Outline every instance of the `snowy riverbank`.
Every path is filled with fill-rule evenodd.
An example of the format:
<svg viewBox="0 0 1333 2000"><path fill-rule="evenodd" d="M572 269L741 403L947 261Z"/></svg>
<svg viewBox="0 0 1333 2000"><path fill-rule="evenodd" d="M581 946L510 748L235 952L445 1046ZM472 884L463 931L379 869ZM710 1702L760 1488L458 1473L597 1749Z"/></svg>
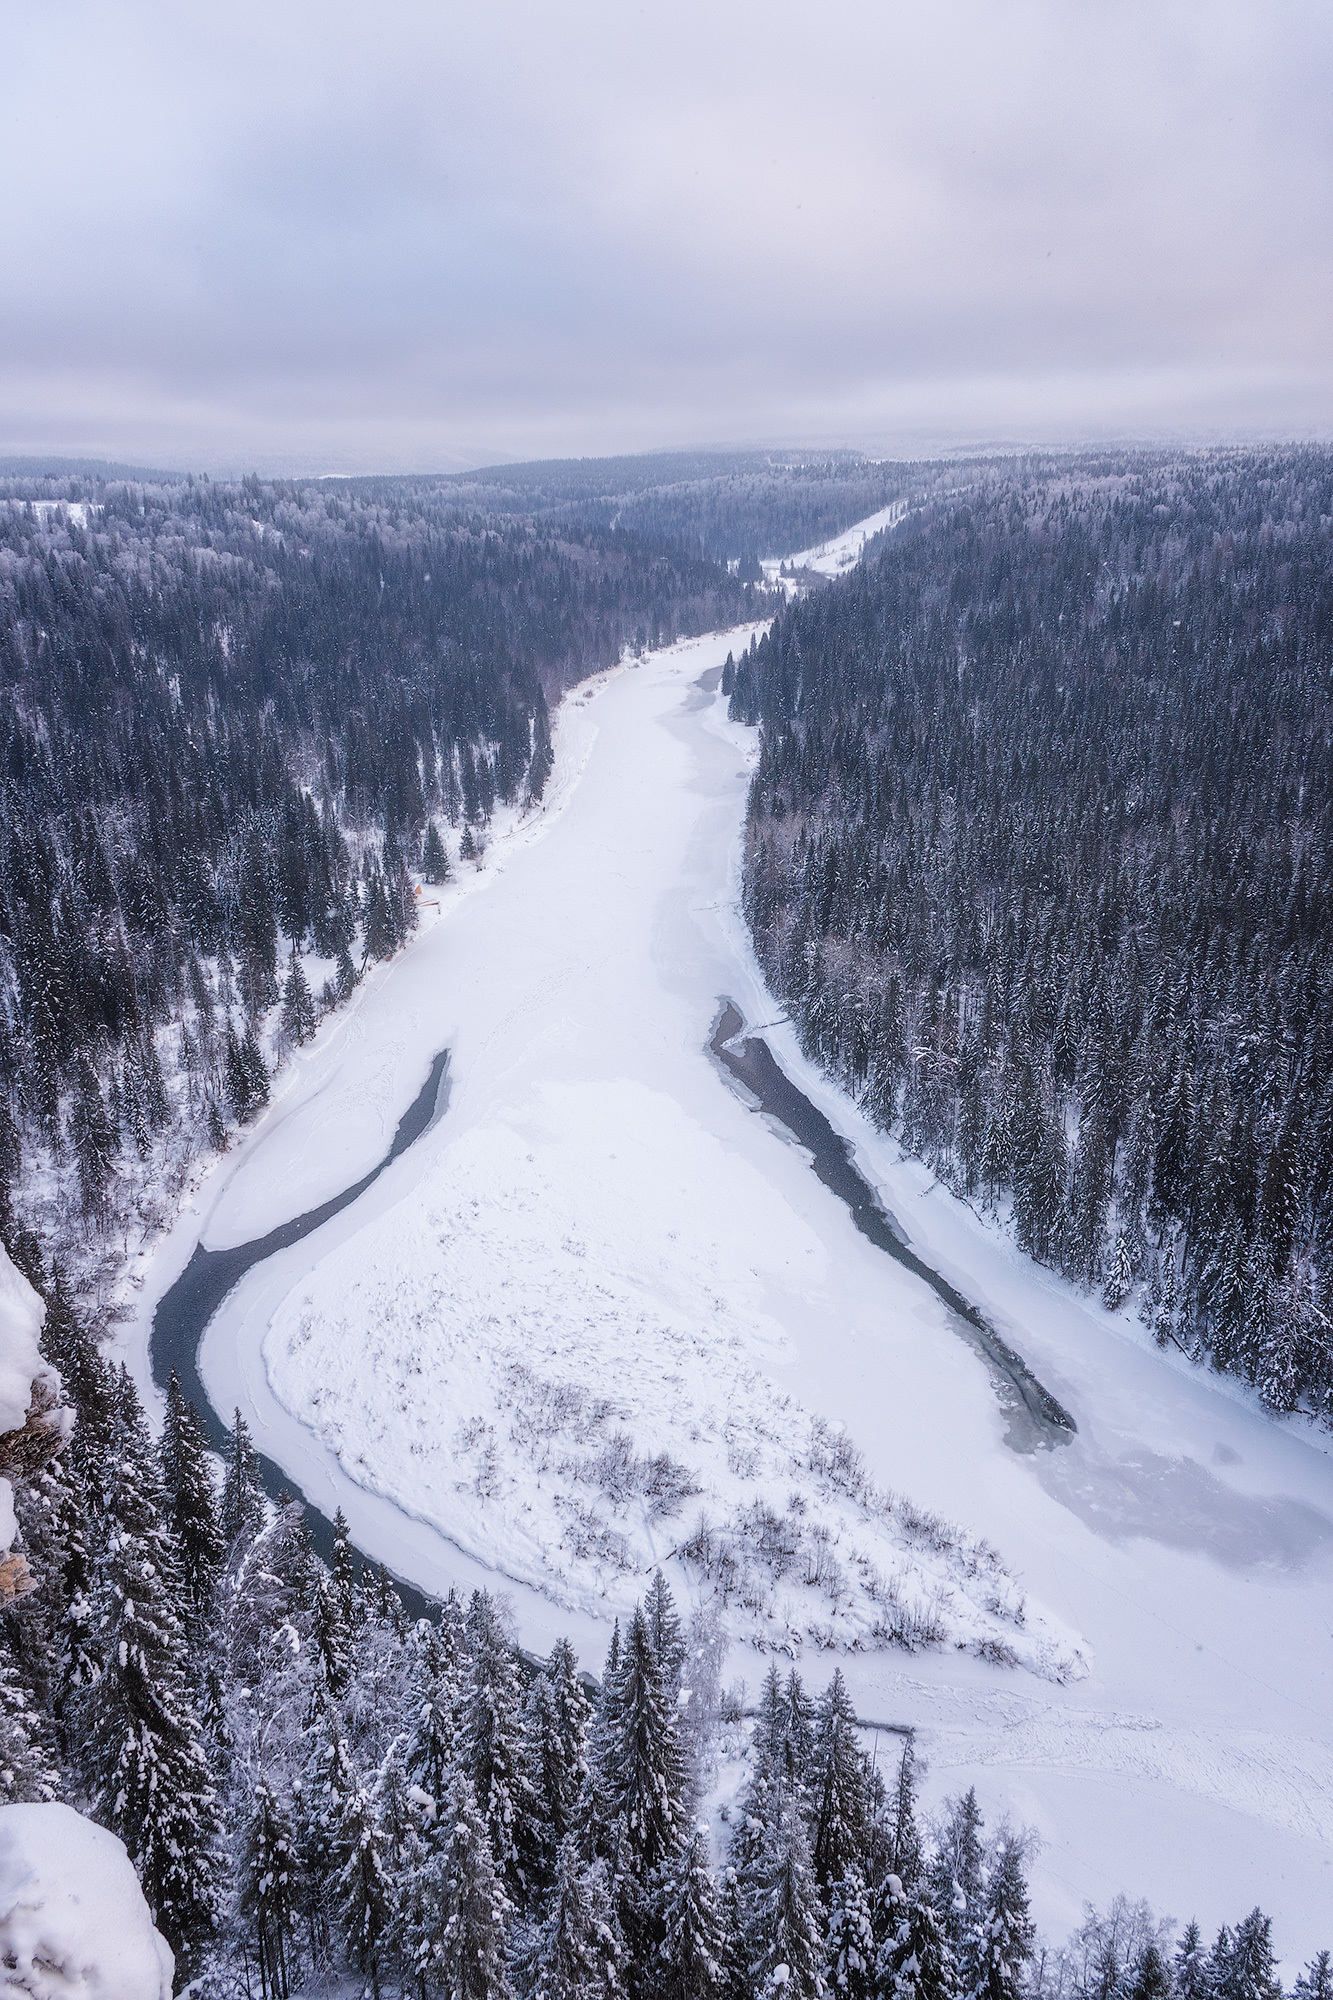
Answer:
<svg viewBox="0 0 1333 2000"><path fill-rule="evenodd" d="M269 1115L208 1184L209 1210L182 1218L145 1288L158 1298L194 1245L242 1242L348 1185L380 1157L437 1048L452 1049L450 1113L343 1216L250 1274L209 1331L202 1371L217 1404L244 1406L263 1445L321 1505L343 1504L359 1543L428 1587L542 1574L542 1548L560 1544L563 1586L510 1588L521 1634L538 1646L565 1628L594 1662L627 1586L600 1499L580 1557L577 1522L555 1507L555 1469L631 1435L622 1481L636 1560L665 1556L694 1524L702 1495L658 1513L641 1464L662 1451L699 1484L754 1488L781 1515L797 1482L777 1460L808 1453L810 1419L846 1429L874 1483L992 1543L1068 1646L1086 1643L1092 1675L1064 1686L960 1652L862 1651L844 1662L861 1712L917 1723L935 1795L976 1779L986 1802L1038 1827L1046 1844L1033 1869L1038 1915L1059 1931L1084 1897L1121 1887L1208 1924L1261 1900L1290 1952L1310 1950L1333 1883L1333 1733L1328 1698L1333 1464L1314 1444L1203 1376L1181 1369L1022 1258L909 1164L802 1060L759 978L735 904L749 741L694 684L738 638L693 641L603 678L561 711L554 796L538 821L518 828L416 941L369 981L350 1018L328 1026ZM927 1291L868 1245L791 1144L736 1099L704 1051L719 994L730 991L813 1100L857 1143L859 1160L928 1260L985 1310L1079 1421L1070 1446L1022 1457L1007 1449L990 1378ZM595 1442L572 1435L590 1412L523 1393L520 1368L622 1407ZM560 1421L519 1466L511 1419L531 1401ZM850 1536L806 1463L816 1523ZM763 1661L741 1654L734 1666L757 1683Z"/></svg>

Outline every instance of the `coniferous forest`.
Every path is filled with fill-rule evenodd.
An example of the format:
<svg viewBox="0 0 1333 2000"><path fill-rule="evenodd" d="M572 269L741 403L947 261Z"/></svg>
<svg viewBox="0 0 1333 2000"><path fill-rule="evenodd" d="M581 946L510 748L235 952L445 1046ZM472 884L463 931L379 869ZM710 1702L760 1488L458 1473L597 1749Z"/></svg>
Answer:
<svg viewBox="0 0 1333 2000"><path fill-rule="evenodd" d="M910 1739L868 1744L839 1673L810 1695L794 1669L723 1687L724 1636L706 1610L687 1616L659 1571L602 1663L526 1656L486 1591L409 1616L390 1578L361 1566L340 1516L324 1560L295 1501L270 1499L239 1413L223 1467L174 1380L161 1436L101 1343L114 1274L169 1217L193 1162L264 1105L274 1067L415 924L413 875L437 882L481 853L499 816L540 801L552 770L551 710L570 683L634 650L771 613L778 599L741 579L764 539L762 461L730 466L509 469L505 500L483 510L485 481L211 482L79 475L0 490L0 1239L47 1304L42 1343L74 1414L63 1444L49 1409L3 1441L29 1589L0 1591L0 1803L65 1799L123 1839L156 1922L199 2000L291 2000L320 1993L514 2000L1279 2000L1274 1936L1258 1908L1207 1940L1117 1896L1060 1946L1038 1938L1028 1904L1029 1838L970 1792L927 1811ZM775 474L773 509L795 544L899 497L916 508L866 569L792 605L730 673L733 713L763 732L747 827L746 904L767 973L819 1058L967 1197L1010 1214L1020 1243L1119 1305L1139 1300L1158 1338L1255 1381L1273 1405L1333 1415L1329 830L1331 459L1292 455L884 468L853 460ZM1333 2000L1326 1953L1296 1983L1297 2000Z"/></svg>
<svg viewBox="0 0 1333 2000"><path fill-rule="evenodd" d="M916 511L854 577L793 606L732 672L732 715L761 726L763 749L749 804L744 898L763 966L815 1056L958 1193L1009 1218L1019 1245L1120 1309L1133 1303L1158 1340L1255 1385L1272 1408L1333 1418L1333 457L1323 451L998 464Z"/></svg>
<svg viewBox="0 0 1333 2000"><path fill-rule="evenodd" d="M328 485L97 482L87 477L0 487L0 1227L33 1230L47 1249L77 1254L84 1275L162 1222L198 1148L216 1147L266 1100L271 1062L349 993L364 963L391 955L416 922L409 867L433 877L478 853L495 810L540 800L551 766L549 707L567 684L639 648L743 618L754 594L703 554L606 530L545 528L472 514L396 487L373 498Z"/></svg>
<svg viewBox="0 0 1333 2000"><path fill-rule="evenodd" d="M912 1741L867 1750L840 1672L813 1698L794 1669L769 1668L754 1700L719 1683L725 1643L706 1611L683 1618L659 1569L625 1626L616 1626L599 1683L585 1677L568 1641L536 1661L515 1648L500 1602L483 1590L410 1620L389 1578L360 1566L339 1515L329 1562L314 1553L299 1504L268 1504L239 1414L218 1482L196 1412L172 1381L161 1440L153 1441L130 1376L107 1362L58 1280L48 1286L44 1346L77 1410L69 1445L53 1455L30 1434L16 1497L32 1588L0 1615L0 1803L66 1798L123 1839L183 1984L202 2000L364 1993L424 2000L944 2000L1282 2000L1270 1921L1257 1907L1208 1941L1117 1895L1055 1950L1038 1939L1029 1908L1024 1831L987 1822L974 1790L923 1813ZM1333 1970L1322 1952L1295 1983L1295 2000L1331 2000ZM729 1774L734 1802L715 1809L713 1841L696 1815Z"/></svg>

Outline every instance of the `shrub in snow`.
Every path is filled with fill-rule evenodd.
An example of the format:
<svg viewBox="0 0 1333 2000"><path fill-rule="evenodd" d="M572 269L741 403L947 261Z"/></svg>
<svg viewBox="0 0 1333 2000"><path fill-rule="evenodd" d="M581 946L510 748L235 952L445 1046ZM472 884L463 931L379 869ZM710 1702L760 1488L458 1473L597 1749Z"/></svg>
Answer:
<svg viewBox="0 0 1333 2000"><path fill-rule="evenodd" d="M174 1969L173 1953L155 1929L125 1848L116 1837L63 1804L16 1804L0 1808L0 1973L4 1992L40 2000L171 2000Z"/></svg>

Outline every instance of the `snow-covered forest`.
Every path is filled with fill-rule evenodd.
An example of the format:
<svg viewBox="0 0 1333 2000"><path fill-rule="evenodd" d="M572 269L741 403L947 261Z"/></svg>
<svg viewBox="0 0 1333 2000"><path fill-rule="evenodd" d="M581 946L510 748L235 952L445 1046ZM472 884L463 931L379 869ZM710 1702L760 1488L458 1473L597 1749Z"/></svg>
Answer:
<svg viewBox="0 0 1333 2000"><path fill-rule="evenodd" d="M5 1803L68 1800L123 1841L181 1982L195 1995L272 2000L329 1991L476 2000L752 2000L752 1996L916 2000L1278 2000L1271 1924L1257 1908L1209 1941L1116 1897L1058 1950L1039 1942L1029 1913L1023 1829L987 1824L971 1789L930 1822L919 1813L911 1740L889 1761L867 1753L840 1673L812 1700L795 1670L768 1669L753 1708L720 1678L724 1646L707 1611L683 1618L659 1570L591 1681L566 1641L537 1661L517 1651L498 1600L482 1589L413 1623L386 1576L359 1566L340 1520L329 1565L313 1553L298 1503L272 1508L259 1490L248 1432L238 1417L220 1485L195 1412L174 1387L156 1443L127 1372L110 1367L62 1291L51 1291L41 1335L78 1412L67 1449L50 1419L18 1478L17 1511L29 1574L3 1614L6 1659L0 1685L0 1782ZM0 1943L24 1993L52 1993L23 1940L53 1935L0 1884ZM1298 2000L1328 2000L1333 1981L1326 1952L1297 1981ZM697 1815L721 1794L713 1841Z"/></svg>
<svg viewBox="0 0 1333 2000"><path fill-rule="evenodd" d="M1329 556L1333 461L1325 451L1019 462L915 512L850 582L791 607L734 671L733 716L762 726L762 754L749 805L745 906L768 978L799 1022L805 1047L956 1191L1008 1219L1021 1248L1144 1319L1157 1339L1256 1385L1271 1407L1333 1420L1333 579Z"/></svg>
<svg viewBox="0 0 1333 2000"><path fill-rule="evenodd" d="M215 1149L266 1101L272 1065L350 992L363 965L393 953L417 921L409 867L437 880L484 844L492 817L540 799L551 765L548 707L565 686L637 648L737 619L753 594L703 555L591 528L558 530L481 516L399 487L373 498L328 485L95 482L87 478L0 483L0 661L3 806L0 810L0 1211L108 1293L131 1246L161 1228L200 1149Z"/></svg>
<svg viewBox="0 0 1333 2000"><path fill-rule="evenodd" d="M850 1686L864 1654L1038 1681L1054 1716L1091 1658L989 1543L992 1520L918 1504L813 1403L758 1309L765 1225L814 1255L737 1146L704 1147L663 1089L577 1094L576 1145L460 1134L458 1162L421 1148L422 1181L273 1307L263 1365L295 1423L343 1423L382 1495L585 1632L621 1611L608 1658L525 1652L498 1582L407 1614L390 1578L360 1560L342 1516L322 1559L298 1501L268 1497L239 1411L223 1465L175 1383L164 1422L110 1352L134 1250L162 1234L204 1162L244 1151L280 1070L320 1021L450 936L410 939L424 888L458 877L550 794L557 706L580 680L683 635L778 618L727 675L735 721L760 724L744 896L764 970L815 1058L959 1192L1011 1219L1018 1241L1177 1344L1256 1380L1271 1403L1329 1414L1328 738L1327 459L1309 456L883 466L856 459L619 461L432 481L14 481L0 500L0 1239L0 1273L36 1343L0 1454L15 1513L0 1563L0 1804L74 1807L123 1843L176 1972L204 2000L379 1994L495 2000L1277 2000L1281 1939L1258 1908L1203 1937L1103 1882L1071 1939L1039 1937L1028 1906L1039 1840L977 1781L931 1803L911 1727L858 1722ZM819 589L813 567L765 584L759 562L906 502L873 566ZM314 1153L295 1116L236 1201L250 1235L307 1200ZM755 752L691 664L653 684L652 662L612 680L675 719L688 687L728 774ZM586 749L672 754L574 699ZM681 1045L600 974L596 1014ZM412 1417L430 1448L415 1458L386 1421L375 1466L362 1447L387 1410ZM702 1024L687 1053L729 1119L750 1119L708 1067ZM22 1933L0 1853L0 1958ZM1333 2000L1326 1953L1294 1983L1299 2000ZM680 1295L657 1313L639 1272L653 1257ZM587 843L601 858L630 823L607 812ZM871 1358L912 1418L912 1376ZM549 885L527 906L574 930ZM875 1274L875 1313L909 1314Z"/></svg>

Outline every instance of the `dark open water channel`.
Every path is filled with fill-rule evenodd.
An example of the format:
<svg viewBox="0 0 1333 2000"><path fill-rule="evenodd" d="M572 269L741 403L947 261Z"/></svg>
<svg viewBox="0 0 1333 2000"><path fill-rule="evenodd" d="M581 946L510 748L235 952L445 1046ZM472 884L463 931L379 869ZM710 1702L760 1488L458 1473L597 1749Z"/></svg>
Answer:
<svg viewBox="0 0 1333 2000"><path fill-rule="evenodd" d="M757 1102L758 1107L781 1124L809 1154L816 1177L846 1205L857 1228L879 1249L921 1279L947 1306L953 1327L985 1360L1006 1418L1006 1443L1022 1453L1068 1441L1078 1428L1073 1418L1036 1377L1026 1363L971 1302L913 1251L906 1235L854 1162L852 1147L787 1076L762 1038L745 1035L745 1020L732 1000L723 998L708 1047L715 1059Z"/></svg>

